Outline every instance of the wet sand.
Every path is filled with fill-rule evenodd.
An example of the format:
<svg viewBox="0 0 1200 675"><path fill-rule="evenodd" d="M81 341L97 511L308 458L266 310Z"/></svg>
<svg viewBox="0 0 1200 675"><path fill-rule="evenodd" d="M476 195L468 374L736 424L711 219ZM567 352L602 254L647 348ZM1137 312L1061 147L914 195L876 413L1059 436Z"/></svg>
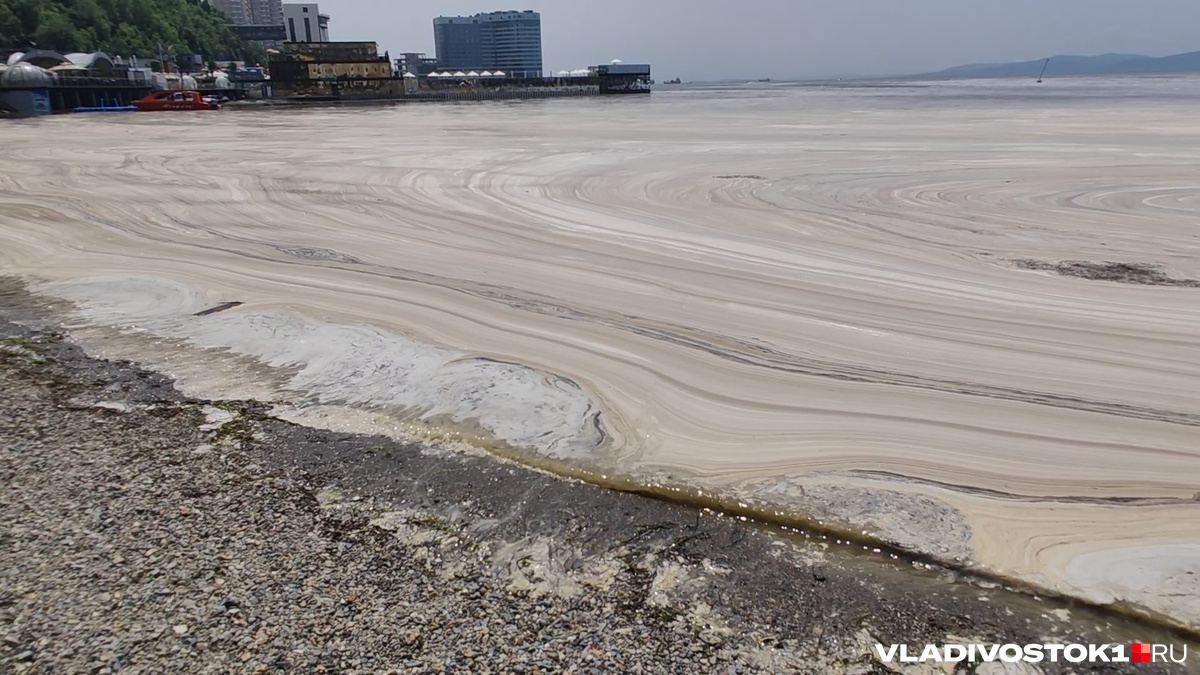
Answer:
<svg viewBox="0 0 1200 675"><path fill-rule="evenodd" d="M1121 600L1200 627L1200 293L1185 282L1200 279L1200 138L1192 101L1174 98L1161 82L1129 83L1140 95L1018 95L1011 84L954 84L902 91L861 89L680 92L638 101L610 100L43 119L0 126L0 266L34 282L36 291L78 304L74 332L100 354L138 357L206 397L246 395L278 402L291 419L351 430L461 441L658 484L687 485L773 512L799 513L915 550L1095 601ZM1150 265L1157 273L1113 280L1076 275L1064 261ZM235 300L242 305L201 317L195 313Z"/></svg>

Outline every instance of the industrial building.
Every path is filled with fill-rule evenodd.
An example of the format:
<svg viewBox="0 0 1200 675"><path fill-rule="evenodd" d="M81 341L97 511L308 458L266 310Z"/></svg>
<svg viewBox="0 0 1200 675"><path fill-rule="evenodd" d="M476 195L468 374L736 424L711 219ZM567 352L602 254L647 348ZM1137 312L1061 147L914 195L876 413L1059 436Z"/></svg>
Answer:
<svg viewBox="0 0 1200 675"><path fill-rule="evenodd" d="M504 71L512 78L539 78L543 76L541 18L538 12L526 10L494 12L454 17L441 16L434 19L434 30L437 64L438 69L454 71Z"/></svg>
<svg viewBox="0 0 1200 675"><path fill-rule="evenodd" d="M428 56L423 53L405 53L395 60L396 71L401 74L410 73L419 77L426 77L437 70L437 60Z"/></svg>

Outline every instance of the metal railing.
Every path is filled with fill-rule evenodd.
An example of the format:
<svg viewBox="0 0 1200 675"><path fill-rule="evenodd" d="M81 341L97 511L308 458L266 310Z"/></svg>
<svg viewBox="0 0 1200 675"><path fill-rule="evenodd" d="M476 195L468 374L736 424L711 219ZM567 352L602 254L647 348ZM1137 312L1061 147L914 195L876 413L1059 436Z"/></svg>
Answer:
<svg viewBox="0 0 1200 675"><path fill-rule="evenodd" d="M83 88L128 88L147 89L153 86L150 81L140 80L133 80L126 78L98 77L60 76L55 77L53 81L39 87L44 88L56 88L60 87Z"/></svg>

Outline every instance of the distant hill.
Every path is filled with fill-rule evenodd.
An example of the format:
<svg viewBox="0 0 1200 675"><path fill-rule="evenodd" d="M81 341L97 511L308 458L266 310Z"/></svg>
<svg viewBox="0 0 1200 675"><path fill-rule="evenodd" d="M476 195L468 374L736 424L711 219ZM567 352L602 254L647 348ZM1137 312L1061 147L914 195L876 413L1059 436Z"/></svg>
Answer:
<svg viewBox="0 0 1200 675"><path fill-rule="evenodd" d="M1162 73L1195 72L1200 71L1200 51L1157 58L1148 58L1136 59L1116 64L1112 72L1127 73Z"/></svg>
<svg viewBox="0 0 1200 675"><path fill-rule="evenodd" d="M1163 73L1200 72L1200 51L1163 57L1112 53L1093 56L1062 55L1051 57L1046 72L1046 76L1063 75L1090 75L1132 73ZM939 78L1008 77L1037 77L1047 59L1043 58L1037 60L1007 63L971 64L925 74L920 77Z"/></svg>

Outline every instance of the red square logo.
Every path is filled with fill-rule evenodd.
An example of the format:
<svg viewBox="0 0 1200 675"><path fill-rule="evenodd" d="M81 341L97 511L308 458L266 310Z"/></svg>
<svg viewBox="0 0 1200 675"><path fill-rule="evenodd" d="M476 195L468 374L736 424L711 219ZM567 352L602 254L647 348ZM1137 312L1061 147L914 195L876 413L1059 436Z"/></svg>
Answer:
<svg viewBox="0 0 1200 675"><path fill-rule="evenodd" d="M1132 645L1131 655L1131 661L1135 663L1148 663L1152 661L1152 654L1151 645L1147 644L1136 643Z"/></svg>

